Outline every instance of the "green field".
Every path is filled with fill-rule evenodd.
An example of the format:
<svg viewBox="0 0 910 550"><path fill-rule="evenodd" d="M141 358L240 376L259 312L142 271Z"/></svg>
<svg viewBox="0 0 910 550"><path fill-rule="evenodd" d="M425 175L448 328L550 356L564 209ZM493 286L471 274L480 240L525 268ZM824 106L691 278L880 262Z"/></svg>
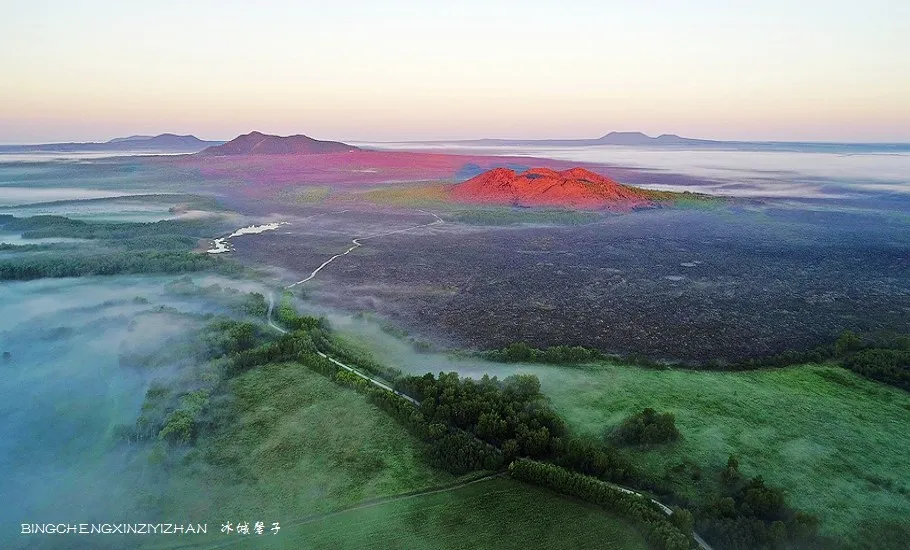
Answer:
<svg viewBox="0 0 910 550"><path fill-rule="evenodd" d="M296 364L273 364L253 369L230 381L229 400L213 405L214 414L232 418L229 426L199 440L192 452L166 468L171 472L161 480L169 485L163 496L146 502L163 517L194 518L208 521L208 535L152 541L150 548L266 547L271 548L497 548L568 548L645 549L643 539L627 521L612 517L598 507L559 496L546 490L504 478L485 479L464 485L459 479L426 466L415 439L358 394ZM281 522L280 534L245 537L220 533L220 525L224 522Z"/></svg>
<svg viewBox="0 0 910 550"><path fill-rule="evenodd" d="M424 182L422 183L384 186L360 192L352 193L340 196L337 200L365 200L372 203L404 207L445 207L449 201L449 185L436 182Z"/></svg>
<svg viewBox="0 0 910 550"><path fill-rule="evenodd" d="M418 442L387 415L366 402L362 396L296 364L277 364L256 368L230 381L229 400L213 404L213 414L231 419L227 427L200 439L188 456L175 461L161 481L168 485L164 495L149 503L165 517L196 518L210 522L210 536L215 521L284 522L352 505L368 499L412 491L453 481L453 476L426 466Z"/></svg>
<svg viewBox="0 0 910 550"><path fill-rule="evenodd" d="M588 504L566 499L546 490L504 478L500 478L474 484L447 492L409 498L351 511L313 521L287 529L287 540L293 547L312 549L451 549L462 548L500 550L525 549L569 550L591 548L625 550L642 549L646 547L642 537L625 521L607 515L603 510Z"/></svg>
<svg viewBox="0 0 910 550"><path fill-rule="evenodd" d="M821 518L821 530L859 543L873 533L909 532L910 504L910 394L863 379L839 367L815 365L749 372L723 372L663 371L608 365L577 368L548 367L529 369L541 377L544 392L551 397L556 408L576 431L601 437L630 413L649 407L674 414L683 439L678 443L631 451L638 464L657 476L664 476L679 489L689 486L691 492L719 482L717 475L731 453L739 457L741 471L747 475L761 475L771 483L786 489L790 503Z"/></svg>

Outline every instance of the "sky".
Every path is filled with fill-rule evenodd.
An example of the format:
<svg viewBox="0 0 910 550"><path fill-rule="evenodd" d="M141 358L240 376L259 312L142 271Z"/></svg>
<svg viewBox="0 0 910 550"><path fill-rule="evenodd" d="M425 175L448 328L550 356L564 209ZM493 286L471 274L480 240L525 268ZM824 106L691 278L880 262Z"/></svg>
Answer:
<svg viewBox="0 0 910 550"><path fill-rule="evenodd" d="M0 0L0 143L103 140L132 134L191 133L205 139L228 139L251 130L357 141L482 138L588 138L616 130L716 139L854 141L910 141L910 4L907 0L745 1L732 0L536 1L463 0L455 2L417 0L275 1L167 1Z"/></svg>

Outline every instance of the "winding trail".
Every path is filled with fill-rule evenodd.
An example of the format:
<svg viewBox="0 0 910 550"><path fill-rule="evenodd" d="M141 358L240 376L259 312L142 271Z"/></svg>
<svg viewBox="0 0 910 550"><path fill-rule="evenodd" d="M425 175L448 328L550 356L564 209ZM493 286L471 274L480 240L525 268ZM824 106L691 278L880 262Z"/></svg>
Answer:
<svg viewBox="0 0 910 550"><path fill-rule="evenodd" d="M402 229L374 235L352 239L352 246L343 252L332 256L318 267L306 278L291 284L284 288L290 289L296 286L301 285L313 279L324 268L337 259L350 253L354 250L362 246L363 241L405 232L424 227L442 224L444 220L434 213L422 209L417 211L433 216L435 220L429 223L417 225Z"/></svg>
<svg viewBox="0 0 910 550"><path fill-rule="evenodd" d="M275 330L282 334L287 334L287 330L279 326L275 323L273 319L274 301L274 295L270 292L268 296L269 302L267 313L267 321L269 326Z"/></svg>
<svg viewBox="0 0 910 550"><path fill-rule="evenodd" d="M407 400L416 406L420 406L420 402L412 397L396 390L381 380L375 379L363 373L358 370L335 359L320 351L315 352L321 357L326 359L343 369L386 391L390 392ZM273 319L274 303L274 297L272 293L269 293L269 305L267 313L267 320L270 327L282 334L287 334L287 330L276 324Z"/></svg>

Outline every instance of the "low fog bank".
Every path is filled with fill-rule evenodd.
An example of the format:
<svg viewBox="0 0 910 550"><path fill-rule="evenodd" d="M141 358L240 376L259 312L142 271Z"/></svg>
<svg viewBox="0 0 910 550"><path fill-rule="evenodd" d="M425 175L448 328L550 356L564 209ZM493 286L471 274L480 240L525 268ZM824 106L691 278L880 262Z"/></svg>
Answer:
<svg viewBox="0 0 910 550"><path fill-rule="evenodd" d="M149 522L176 518L162 518L153 504L161 491L159 467L149 460L147 446L117 439L119 425L133 425L139 415L146 391L153 382L167 382L180 375L177 364L158 364L145 369L121 365L122 355L149 353L165 349L175 338L195 332L206 324L205 313L223 313L226 307L203 293L185 290L213 285L245 291L264 291L258 284L213 276L189 277L120 277L43 280L0 284L0 354L4 375L0 383L0 421L6 429L0 444L0 466L5 474L0 482L0 515L8 519L0 535L0 547L53 545L54 537L31 539L19 535L13 524L55 522ZM92 537L91 545L123 546L111 537ZM180 518L185 521L213 522L216 518Z"/></svg>
<svg viewBox="0 0 910 550"><path fill-rule="evenodd" d="M426 373L455 372L461 376L479 378L485 375L503 377L518 373L542 374L553 369L536 365L491 362L473 354L469 351L450 350L420 335L410 334L391 320L366 312L350 313L317 304L307 299L299 299L294 302L298 310L306 314L325 317L335 331L351 345L363 349L381 364L396 368L408 374L421 375Z"/></svg>

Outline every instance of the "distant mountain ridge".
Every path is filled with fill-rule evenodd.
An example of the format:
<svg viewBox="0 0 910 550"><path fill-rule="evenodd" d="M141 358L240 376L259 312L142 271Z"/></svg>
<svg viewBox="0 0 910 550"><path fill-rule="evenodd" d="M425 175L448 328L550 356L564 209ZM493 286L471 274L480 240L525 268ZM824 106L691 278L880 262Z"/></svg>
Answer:
<svg viewBox="0 0 910 550"><path fill-rule="evenodd" d="M611 132L595 140L599 144L631 145L681 145L702 144L700 145L722 143L717 141L682 137L675 134L663 134L656 137L652 137L640 132Z"/></svg>
<svg viewBox="0 0 910 550"><path fill-rule="evenodd" d="M651 137L641 132L617 132L613 131L598 138L566 139L543 139L525 140L486 138L474 140L438 141L423 143L448 143L465 145L514 146L583 146L606 145L635 146L668 146L691 145L705 145L722 144L726 142L681 137L675 134L665 134L655 137Z"/></svg>
<svg viewBox="0 0 910 550"><path fill-rule="evenodd" d="M664 134L654 137L635 131L614 132L595 138L569 139L510 139L488 138L469 140L441 140L400 142L404 145L411 144L500 147L524 147L528 146L547 147L623 146L631 147L680 148L696 148L749 151L794 151L863 153L868 152L910 152L910 143L847 143L796 141L729 141L700 139L684 137L674 134Z"/></svg>
<svg viewBox="0 0 910 550"><path fill-rule="evenodd" d="M12 145L0 146L0 152L16 152L20 153L37 152L131 152L153 152L194 153L211 146L222 144L222 141L208 141L202 140L193 135L180 135L169 133L165 133L155 136L138 135L116 138L106 142L82 142L38 144L28 145Z"/></svg>
<svg viewBox="0 0 910 550"><path fill-rule="evenodd" d="M342 142L317 140L304 135L279 136L266 134L256 131L239 136L228 142L217 146L213 146L199 152L199 156L274 155L299 155L337 153L355 151L360 148Z"/></svg>
<svg viewBox="0 0 910 550"><path fill-rule="evenodd" d="M114 138L105 143L116 143L130 141L135 141L152 139L156 136L146 135L134 135L132 136Z"/></svg>

